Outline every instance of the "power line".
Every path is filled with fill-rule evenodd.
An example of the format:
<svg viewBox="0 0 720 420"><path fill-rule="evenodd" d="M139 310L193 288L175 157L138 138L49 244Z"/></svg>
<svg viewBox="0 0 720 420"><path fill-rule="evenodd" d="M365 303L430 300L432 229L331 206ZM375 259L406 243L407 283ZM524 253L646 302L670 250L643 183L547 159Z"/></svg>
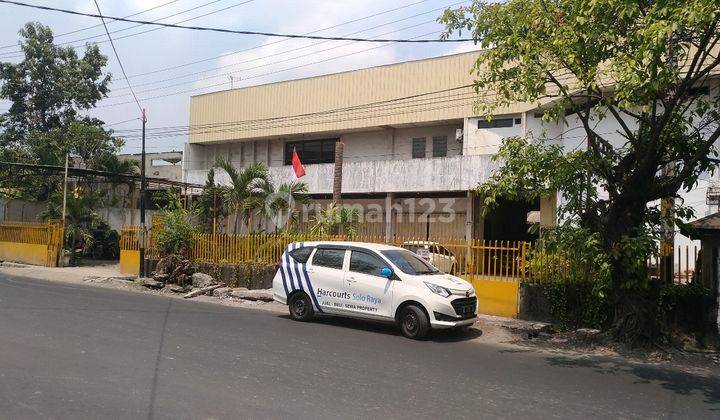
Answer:
<svg viewBox="0 0 720 420"><path fill-rule="evenodd" d="M475 42L476 40L472 38L448 39L444 40L440 39L370 39L364 38L330 37L309 35L276 33L272 32L237 30L209 27L181 25L131 19L78 12L70 10L30 4L15 1L5 0L0 0L0 3L10 4L44 10L53 11L69 14L99 18L105 18L120 21L189 30L214 32L244 35L253 35L273 37L323 40L386 43L424 43L447 42Z"/></svg>
<svg viewBox="0 0 720 420"><path fill-rule="evenodd" d="M136 88L142 86L150 86L169 81L187 78L203 73L215 72L221 69L258 61L271 57L288 54L289 50L284 50L275 53L204 70L193 72L158 80L132 85ZM302 55L279 61L231 71L230 72L201 78L194 79L184 82L137 92L140 93L193 83L197 81L223 78L229 74L234 74L240 72L268 66L299 58L303 58L307 55ZM402 18L368 28L348 33L342 36L353 35L414 18L467 2L463 1ZM377 37L423 25L434 22L435 19L418 24L409 26L403 28L377 35ZM313 47L330 42L331 41L321 41L291 49L293 52ZM313 51L313 54L343 47L352 43L347 43L320 50ZM264 47L261 45L236 52L228 54L223 54L222 56L230 55ZM265 45L288 41L288 39L283 39ZM113 95L108 98L116 98L128 95ZM126 87L116 88L115 91L128 89Z"/></svg>
<svg viewBox="0 0 720 420"><path fill-rule="evenodd" d="M478 93L474 91L453 93L464 89L473 88L473 83L439 90L423 92L411 95L344 107L291 115L243 120L228 121L224 122L203 124L158 127L148 130L154 133L161 132L170 132L187 131L214 128L220 128L241 125L251 123L269 123L274 121L294 119L309 118L345 112L353 112L386 106L396 104L400 104L406 107L414 103L447 98L455 96L459 97L471 94L477 99L493 96L495 93L489 92ZM563 81L572 79L572 74L568 72L555 74L559 80ZM131 135L139 130L136 129L128 129L124 130L119 130L117 133ZM439 95L441 94L449 94L444 96L427 97L434 95Z"/></svg>
<svg viewBox="0 0 720 420"><path fill-rule="evenodd" d="M176 22L174 24L179 24L198 19L237 7L253 1L255 0L247 0L229 6ZM182 14L219 2L220 0L214 0L189 9L184 10L155 20L150 22L155 23L162 20ZM164 29L163 27L158 27L150 29L113 38L119 40ZM76 40L57 44L55 44L60 46L93 39L103 36L104 35L96 35ZM0 54L7 58L19 57L23 55L23 51L11 51ZM142 26L142 24L132 26L114 31L110 33L115 33L122 32ZM78 45L70 45L69 48L79 49L85 47L85 43ZM99 44L109 42L105 40L106 41L97 41L93 43Z"/></svg>
<svg viewBox="0 0 720 420"><path fill-rule="evenodd" d="M104 123L103 125L106 127L122 124L138 120L140 118L134 118L126 120L110 123Z"/></svg>
<svg viewBox="0 0 720 420"><path fill-rule="evenodd" d="M290 39L285 38L241 50L230 52L211 57L172 66L162 68L142 73L134 74L130 76L134 78L167 71L190 66L196 64L202 63L229 56L265 47L279 43L289 41ZM427 1L425 0L420 0L422 1L415 2L391 9L389 9L359 18L347 21L323 28L304 33L303 35L307 35L324 31L360 21L409 7ZM445 7L451 7L459 4L466 3L470 0L465 0L461 2L451 4ZM115 82L122 80L122 79L117 78L112 81Z"/></svg>
<svg viewBox="0 0 720 420"><path fill-rule="evenodd" d="M331 113L345 112L358 110L380 105L415 99L438 94L452 92L472 87L472 84L460 86L439 90L425 92L412 95L371 102L363 104L307 113L289 115L256 119L231 121L219 123L203 124L192 126L169 126L150 129L147 131L171 130L176 129L221 127L249 123L267 122L302 117L312 117L325 115ZM122 132L133 132L138 130L122 130Z"/></svg>
<svg viewBox="0 0 720 420"><path fill-rule="evenodd" d="M162 4L128 15L123 18L128 18L142 14L171 4L180 1L178 0L173 0ZM63 33L52 36L56 39L65 36L102 26L102 23L86 27ZM15 44L11 44L0 46L0 49L4 49L8 48L17 47L18 45L16 42Z"/></svg>
<svg viewBox="0 0 720 420"><path fill-rule="evenodd" d="M280 73L330 61L358 54L392 45L394 44L388 43L381 45L357 51L303 64L282 69L258 75L250 76L243 78L243 80L248 80ZM142 98L146 101L200 91L215 87L223 86L227 83L223 82L190 89L183 90L160 95L158 95ZM129 104L133 102L131 101L115 103L96 106L99 108L106 108ZM437 31L419 35L414 38L417 38L431 34L437 33Z"/></svg>
<svg viewBox="0 0 720 420"><path fill-rule="evenodd" d="M187 81L142 90L138 92L139 94L161 90L206 80L216 79L225 77L229 74L235 74L250 70L271 66L299 59L306 58L308 54L303 54L268 63L265 63L236 70L226 73L194 79ZM289 51L281 51L276 53L264 56L257 57L253 59L240 62L210 70L215 71L222 68L253 62L280 55L285 55ZM432 20L408 26L378 35L379 36L402 31L435 22L436 21ZM349 42L323 49L312 51L313 55L352 45L352 42ZM156 84L189 76L185 75L180 77L169 78L164 80L136 85L134 87ZM295 51L324 43L329 41L322 41L317 43L294 49ZM106 97L107 99L122 98L130 94L121 94Z"/></svg>
<svg viewBox="0 0 720 420"><path fill-rule="evenodd" d="M101 12L100 7L97 0L93 0L95 4L99 14L100 18L109 40L113 51L116 58L123 74L126 79L131 92L134 99L144 120L144 111L130 84L130 82L127 78L125 70L121 60L118 53L116 49L113 41Z"/></svg>

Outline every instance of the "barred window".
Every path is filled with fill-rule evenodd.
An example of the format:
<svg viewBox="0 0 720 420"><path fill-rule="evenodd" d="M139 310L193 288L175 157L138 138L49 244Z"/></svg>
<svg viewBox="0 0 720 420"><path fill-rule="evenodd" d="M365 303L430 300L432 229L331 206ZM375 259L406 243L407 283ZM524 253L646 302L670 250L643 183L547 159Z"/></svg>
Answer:
<svg viewBox="0 0 720 420"><path fill-rule="evenodd" d="M426 138L413 138L412 143L412 158L426 158Z"/></svg>
<svg viewBox="0 0 720 420"><path fill-rule="evenodd" d="M438 137L433 137L433 157L447 157L447 136L440 136Z"/></svg>

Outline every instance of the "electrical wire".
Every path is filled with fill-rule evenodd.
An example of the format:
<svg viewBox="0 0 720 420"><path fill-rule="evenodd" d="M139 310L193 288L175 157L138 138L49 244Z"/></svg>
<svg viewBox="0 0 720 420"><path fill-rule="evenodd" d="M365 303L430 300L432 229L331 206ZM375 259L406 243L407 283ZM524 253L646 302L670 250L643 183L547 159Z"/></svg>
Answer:
<svg viewBox="0 0 720 420"><path fill-rule="evenodd" d="M305 58L309 55L307 54L301 54L280 60L235 70L230 72L191 80L137 91L139 94L157 91L185 85L202 81L223 78L227 76L255 69L273 66L279 64ZM287 51L280 52L258 57L242 62L229 65L230 66L257 61L280 55L286 55ZM429 24L435 22L434 19L417 24L408 26L378 35L381 36ZM349 42L323 49L312 51L313 55L353 45L353 42ZM129 94L107 96L107 100L129 96ZM164 81L174 80L180 78L187 77L187 75L181 77L165 79ZM160 83L160 81L153 83L146 83L141 85L151 85ZM312 44L294 50L298 50L313 46ZM316 44L328 42L329 41L323 41ZM218 68L223 68L229 66L223 66ZM134 85L135 88L140 85ZM215 71L216 69L210 70Z"/></svg>
<svg viewBox="0 0 720 420"><path fill-rule="evenodd" d="M127 78L125 70L121 60L118 53L116 49L113 41L101 12L100 7L97 0L93 0L95 4L99 14L100 18L109 40L113 51L116 58L123 74L125 76L129 87L131 82ZM141 114L145 119L144 112L143 108L140 103L131 86L130 90L135 101Z"/></svg>
<svg viewBox="0 0 720 420"><path fill-rule="evenodd" d="M183 23L211 15L252 2L253 0L248 0L215 10L196 16L192 17L176 22L175 24ZM216 3L222 0L215 0L196 7L179 12L157 19L151 22L156 23L164 19L182 14ZM113 38L119 40L160 30L165 28L162 27L158 27ZM4 58L9 58L20 57L25 54L21 51L13 51L0 54ZM55 44L61 46L83 41L94 39L105 35L96 35L91 37ZM111 34L125 31L145 25L140 24L110 32ZM70 45L69 48L80 49L85 48L85 43L78 45ZM105 40L103 41L95 41L94 44L101 44L109 41Z"/></svg>
<svg viewBox="0 0 720 420"><path fill-rule="evenodd" d="M313 65L320 64L334 60L366 52L393 45L394 44L388 43L381 45L357 51L303 64L282 69L275 71L257 75L245 77L243 80L248 80L268 76ZM160 95L151 96L143 98L143 101L149 101L162 98L186 94L208 89L210 88L223 86L227 84L224 82L205 86L178 91ZM131 101L99 105L98 108L106 108L125 105L133 102ZM421 37L438 32L432 32L419 35L415 38Z"/></svg>
<svg viewBox="0 0 720 420"><path fill-rule="evenodd" d="M210 61L221 58L261 48L283 42L289 41L291 39L281 39L248 48L198 60L153 70L147 72L134 74L130 76L134 78L168 71L186 67L197 64ZM323 28L304 33L304 35L307 35L324 31L342 26L395 11L425 2L427 0L424 0L394 8L385 10L380 12L351 20ZM466 3L470 0L466 0L461 2L455 3L445 7L451 7L458 4ZM122 79L117 78L113 80L114 83Z"/></svg>
<svg viewBox="0 0 720 420"><path fill-rule="evenodd" d="M286 38L325 40L381 43L425 43L448 42L476 42L475 38L443 39L376 39L345 37L331 37L311 35L277 33L273 32L238 30L226 29L213 27L191 26L164 23L131 19L109 16L103 16L95 14L78 12L70 10L24 3L16 1L6 0L0 0L0 3L10 4L19 6L83 16L99 18L105 18L120 21L173 28L200 31L206 31L230 34L247 35L253 35Z"/></svg>
<svg viewBox="0 0 720 420"><path fill-rule="evenodd" d="M86 27L63 33L59 34L54 34L53 37L55 39L65 36L80 32L87 30L92 29L103 26L103 23L98 24ZM143 10L123 17L128 18L142 14L180 1L181 0L174 0ZM17 47L18 45L16 42L15 44L11 44L0 46L0 49L3 49Z"/></svg>
<svg viewBox="0 0 720 420"><path fill-rule="evenodd" d="M290 50L284 50L271 54L267 55L207 69L183 74L175 76L143 83L135 84L132 87L150 86L165 82L196 76L203 73L217 72L218 70L236 66L261 60L267 58L287 54ZM455 3L439 8L416 14L379 25L345 34L343 36L353 35L414 18L441 10L445 8L468 2L466 1ZM287 41L290 39L282 39L267 44L253 47L238 51L233 53L225 54L215 58L223 57L261 48L273 44ZM241 69L230 72L193 80L182 84L190 83L197 81L223 77L248 69ZM322 41L298 47L292 49L293 52L316 46L330 42L331 41ZM422 25L418 24L382 34L376 36L380 36ZM318 51L313 51L313 54L342 47L350 43ZM248 68L251 69L272 65L270 64L265 64L258 66ZM114 89L114 91L122 90L126 90L127 86ZM435 20L423 22L425 24L435 22ZM117 98L121 95L115 95L111 97ZM303 54L297 58L306 57ZM114 83L121 79L114 79ZM180 84L170 85L173 86L179 86ZM379 15L377 13L371 16Z"/></svg>

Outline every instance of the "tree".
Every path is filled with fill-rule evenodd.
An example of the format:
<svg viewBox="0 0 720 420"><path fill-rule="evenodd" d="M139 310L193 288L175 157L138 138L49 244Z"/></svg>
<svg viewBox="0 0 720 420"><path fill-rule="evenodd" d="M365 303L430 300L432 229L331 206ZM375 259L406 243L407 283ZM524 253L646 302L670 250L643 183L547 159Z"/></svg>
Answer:
<svg viewBox="0 0 720 420"><path fill-rule="evenodd" d="M213 223L217 224L228 216L226 209L222 204L223 194L223 187L216 184L214 180L215 176L214 168L209 170L206 182L202 191L195 202L200 222L205 232L213 232Z"/></svg>
<svg viewBox="0 0 720 420"><path fill-rule="evenodd" d="M93 210L96 197L79 187L77 187L68 192L66 203L66 216L64 246L72 250L71 259L72 264L77 263L81 256L92 247L94 239L93 234L93 230L101 220L100 216ZM53 219L61 219L62 213L62 191L56 191L51 196L47 203L46 209L40 214L40 218L44 220Z"/></svg>
<svg viewBox="0 0 720 420"><path fill-rule="evenodd" d="M314 224L311 228L311 233L317 235L333 235L340 234L351 238L356 235L360 222L360 213L358 207L339 205L333 201L329 204L327 208L320 210L314 220Z"/></svg>
<svg viewBox="0 0 720 420"><path fill-rule="evenodd" d="M720 136L720 98L715 87L710 93L701 91L709 79L718 75L720 63L720 8L715 0L674 0L659 2L630 2L618 0L512 0L494 4L475 0L471 6L446 11L441 19L449 33L469 31L482 48L474 67L476 91L482 96L476 108L485 115L514 102L536 103L542 106L544 121L564 124L576 118L587 141L586 149L567 151L549 142L530 138L506 140L497 158L505 164L480 191L490 207L498 196L532 199L557 191L566 200L559 209L562 224L583 229L597 236L610 264L610 290L614 309L612 325L618 339L635 340L656 329L653 308L648 296L646 258L653 251L661 224L658 200L676 196L697 186L699 175L712 170L718 161L714 145ZM603 120L619 127L616 133L607 134L596 128ZM691 210L681 205L676 209L679 220L692 214Z"/></svg>
<svg viewBox="0 0 720 420"><path fill-rule="evenodd" d="M98 101L107 95L110 75L102 72L108 59L100 53L97 45L88 45L80 58L74 48L54 46L52 31L47 26L30 22L20 30L20 46L25 56L20 63L0 62L0 98L12 101L9 110L0 116L0 160L63 165L66 153L72 153L82 157L85 164L92 168L102 157L109 153L115 154L123 143L101 127L102 121L82 114L93 107ZM12 182L17 178L2 176L8 187L19 189L26 198L45 199L58 188L62 177L35 178L33 182Z"/></svg>
<svg viewBox="0 0 720 420"><path fill-rule="evenodd" d="M293 222L297 222L298 218L298 211L295 204L304 204L309 202L308 189L307 184L295 181L280 184L276 191L273 182L269 180L262 185L262 192L258 194L254 201L253 207L260 209L260 213L267 219L272 220L275 226L276 231L281 228L289 232Z"/></svg>
<svg viewBox="0 0 720 420"><path fill-rule="evenodd" d="M230 162L226 160L221 160L216 163L216 167L223 169L228 175L230 179L230 185L223 189L223 199L228 209L233 209L235 213L234 233L238 233L239 226L242 220L248 223L249 228L251 223L252 214L259 209L256 198L262 195L266 184L269 182L269 173L267 167L261 163L253 163L246 168L240 171L234 168Z"/></svg>

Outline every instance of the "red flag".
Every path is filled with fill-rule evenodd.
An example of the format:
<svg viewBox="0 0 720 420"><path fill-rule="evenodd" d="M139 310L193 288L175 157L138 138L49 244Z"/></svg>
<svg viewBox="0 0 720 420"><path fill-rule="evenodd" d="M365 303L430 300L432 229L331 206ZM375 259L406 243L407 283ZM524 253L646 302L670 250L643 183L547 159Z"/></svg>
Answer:
<svg viewBox="0 0 720 420"><path fill-rule="evenodd" d="M292 157L292 166L294 171L297 178L299 178L305 175L305 170L303 165L294 147Z"/></svg>

